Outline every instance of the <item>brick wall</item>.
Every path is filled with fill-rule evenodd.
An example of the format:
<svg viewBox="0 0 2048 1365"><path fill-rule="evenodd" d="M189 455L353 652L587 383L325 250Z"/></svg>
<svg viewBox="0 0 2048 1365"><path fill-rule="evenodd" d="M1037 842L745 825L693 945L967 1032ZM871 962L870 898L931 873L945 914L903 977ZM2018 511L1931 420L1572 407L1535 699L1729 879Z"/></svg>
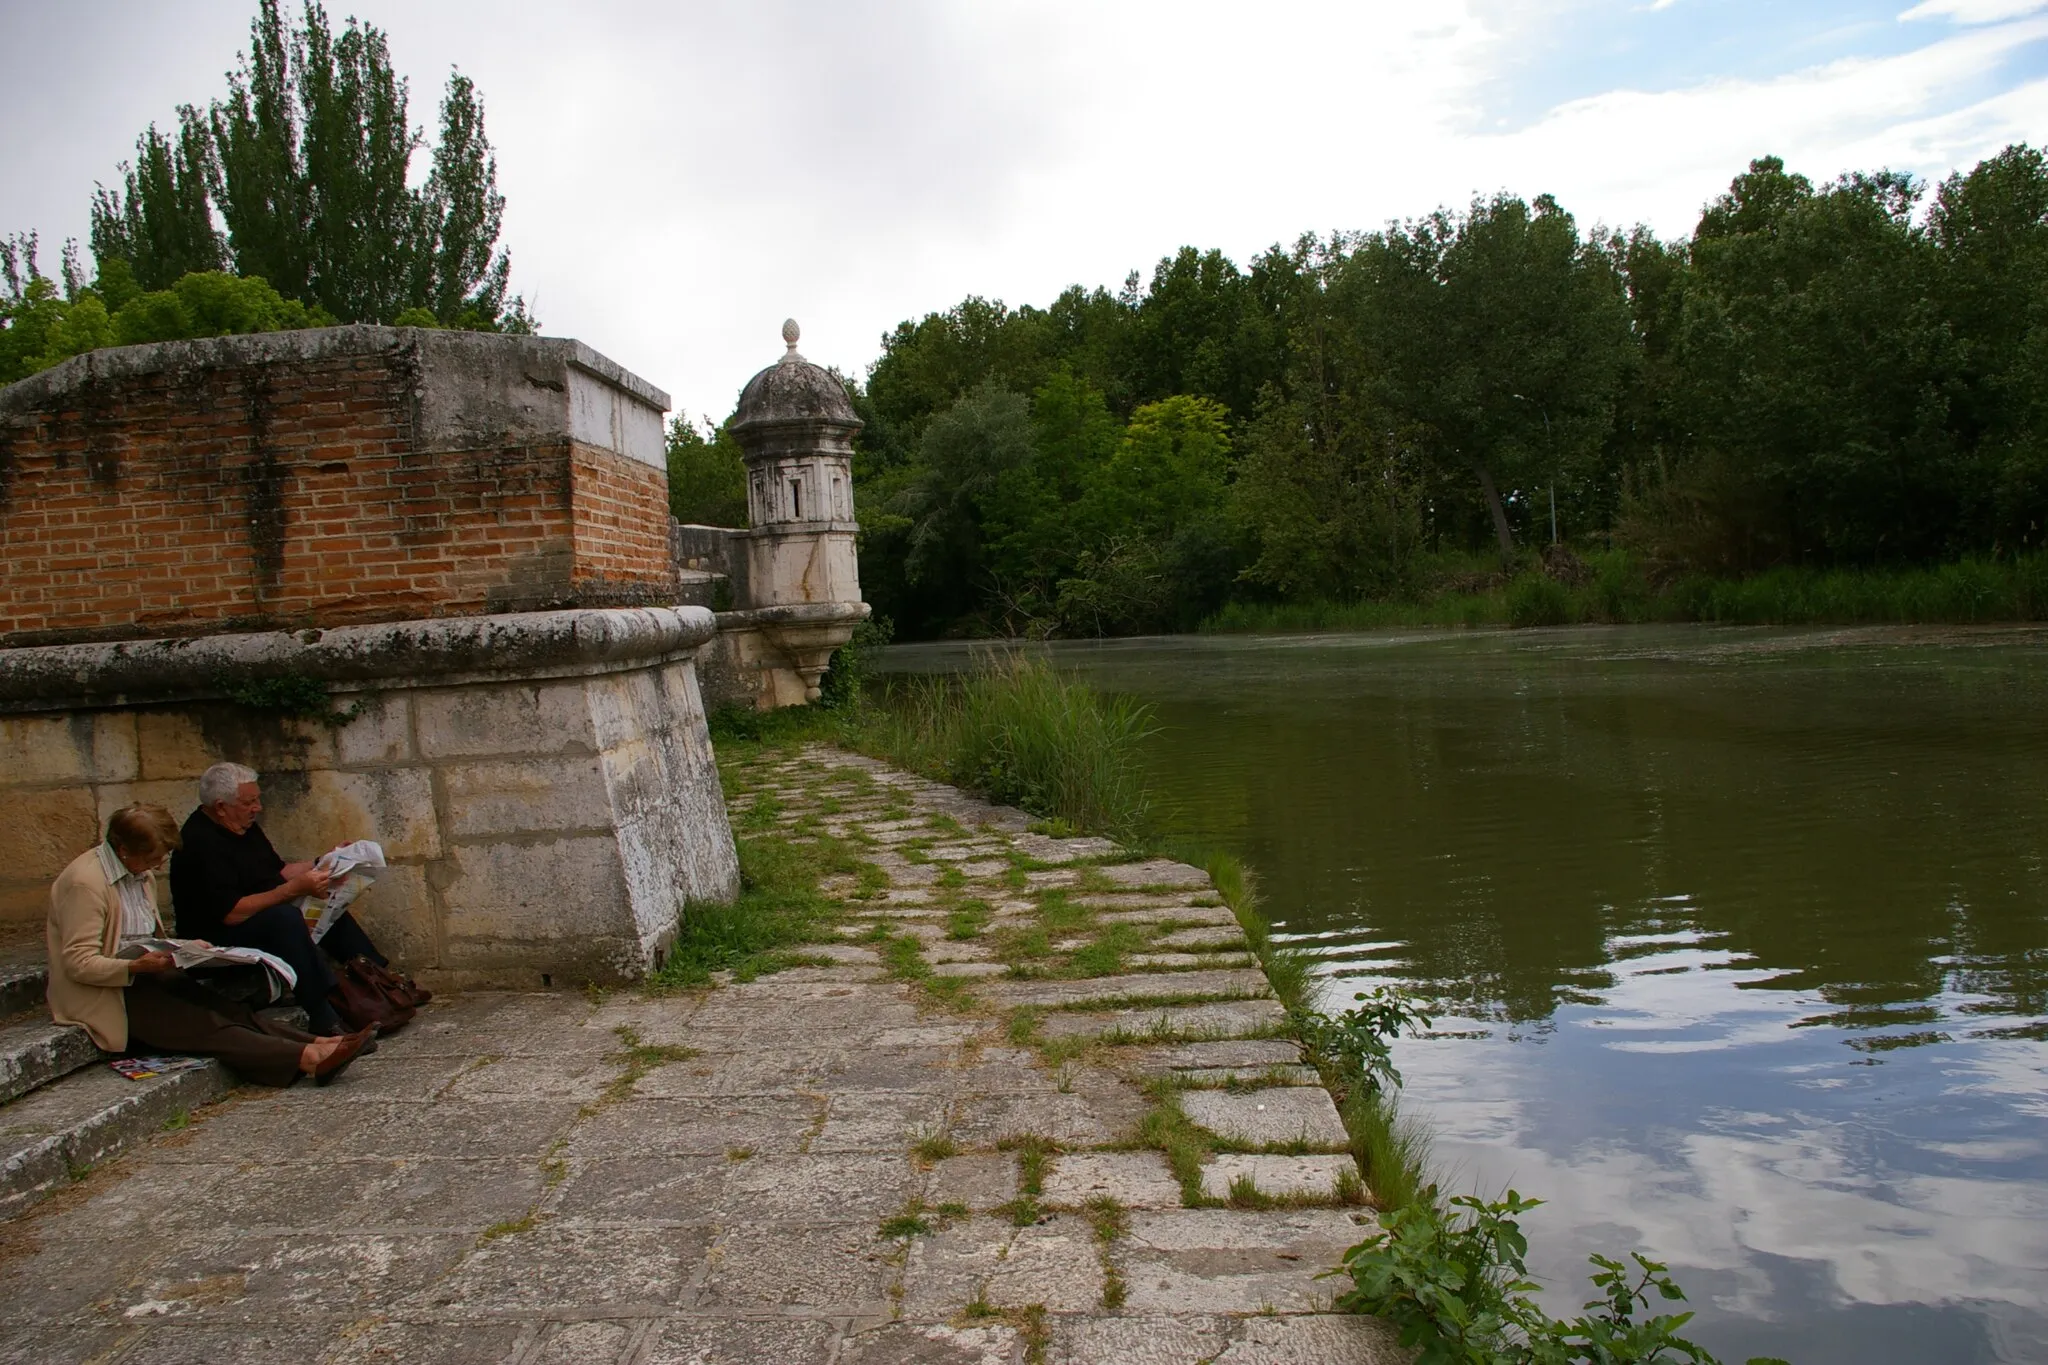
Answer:
<svg viewBox="0 0 2048 1365"><path fill-rule="evenodd" d="M664 471L573 438L565 427L521 413L494 423L463 407L478 376L464 372L436 390L432 368L402 330L355 328L349 345L302 345L284 357L220 342L206 364L144 364L0 390L0 646L242 629L359 623L411 617L673 599ZM530 369L538 338L466 340L465 364L506 362ZM531 384L544 400L564 385L543 375L485 380ZM483 342L514 343L502 356Z"/></svg>
<svg viewBox="0 0 2048 1365"><path fill-rule="evenodd" d="M573 448L572 475L574 517L572 526L574 582L585 598L622 589L627 597L637 596L645 579L645 565L661 564L664 588L673 585L668 528L670 519L666 472L580 443Z"/></svg>

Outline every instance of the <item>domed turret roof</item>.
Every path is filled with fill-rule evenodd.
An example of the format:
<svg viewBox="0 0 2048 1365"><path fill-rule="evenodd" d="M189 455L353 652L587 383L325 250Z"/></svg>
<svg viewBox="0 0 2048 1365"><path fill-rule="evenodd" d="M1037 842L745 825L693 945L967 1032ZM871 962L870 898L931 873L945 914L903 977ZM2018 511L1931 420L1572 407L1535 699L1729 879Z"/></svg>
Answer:
<svg viewBox="0 0 2048 1365"><path fill-rule="evenodd" d="M743 388L730 428L737 432L753 427L803 422L825 422L851 427L863 425L855 414L841 382L827 370L804 359L796 350L800 331L794 319L784 322L782 334L789 350L781 360L756 374Z"/></svg>

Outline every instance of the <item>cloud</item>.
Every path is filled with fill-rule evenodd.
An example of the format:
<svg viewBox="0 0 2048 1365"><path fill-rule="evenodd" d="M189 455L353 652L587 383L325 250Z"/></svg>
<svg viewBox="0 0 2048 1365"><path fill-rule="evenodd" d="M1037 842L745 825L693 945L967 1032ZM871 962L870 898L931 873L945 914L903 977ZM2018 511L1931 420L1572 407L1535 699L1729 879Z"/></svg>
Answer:
<svg viewBox="0 0 2048 1365"><path fill-rule="evenodd" d="M1899 16L1901 22L1945 17L1959 24L1985 24L1999 22L2031 14L2048 6L2048 0L1924 0Z"/></svg>

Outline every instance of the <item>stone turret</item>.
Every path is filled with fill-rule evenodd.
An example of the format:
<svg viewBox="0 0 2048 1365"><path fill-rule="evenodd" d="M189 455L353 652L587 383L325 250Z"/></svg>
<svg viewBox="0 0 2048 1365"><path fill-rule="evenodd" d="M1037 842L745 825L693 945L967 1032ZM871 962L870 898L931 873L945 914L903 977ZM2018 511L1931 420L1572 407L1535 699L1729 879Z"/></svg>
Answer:
<svg viewBox="0 0 2048 1365"><path fill-rule="evenodd" d="M706 697L715 705L739 703L765 709L817 700L831 657L870 611L860 596L851 467L853 436L862 426L838 377L798 354L799 328L793 318L782 325L787 354L745 384L729 428L741 447L746 467L749 522L748 530L678 524L670 537L683 594L718 608L718 634L700 671Z"/></svg>
<svg viewBox="0 0 2048 1365"><path fill-rule="evenodd" d="M862 425L837 377L798 354L799 326L793 318L782 325L787 354L757 374L743 388L730 429L741 446L747 464L750 536L748 573L753 607L860 601L851 474L852 438Z"/></svg>

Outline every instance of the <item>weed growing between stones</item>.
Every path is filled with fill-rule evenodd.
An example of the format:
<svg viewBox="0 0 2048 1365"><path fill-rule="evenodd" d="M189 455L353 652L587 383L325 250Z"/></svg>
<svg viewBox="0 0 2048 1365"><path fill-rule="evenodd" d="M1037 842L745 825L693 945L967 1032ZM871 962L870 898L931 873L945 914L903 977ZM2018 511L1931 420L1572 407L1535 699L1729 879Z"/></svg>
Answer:
<svg viewBox="0 0 2048 1365"><path fill-rule="evenodd" d="M941 1131L922 1135L912 1144L913 1157L923 1166L927 1167L958 1154L960 1149L958 1144L950 1133Z"/></svg>
<svg viewBox="0 0 2048 1365"><path fill-rule="evenodd" d="M981 936L993 917L992 907L984 900L971 899L960 902L947 915L947 939L958 942L971 941Z"/></svg>
<svg viewBox="0 0 2048 1365"><path fill-rule="evenodd" d="M538 1209L530 1209L527 1213L516 1219L501 1220L484 1229L479 1238L481 1244L503 1237L515 1235L529 1231L538 1224L539 1218Z"/></svg>
<svg viewBox="0 0 2048 1365"><path fill-rule="evenodd" d="M1024 1346L1027 1365L1043 1365L1050 1342L1050 1332L1045 1304L1037 1303L1018 1308L1007 1309L994 1306L987 1301L984 1292L962 1307L961 1318L963 1326L996 1320L1014 1328Z"/></svg>
<svg viewBox="0 0 2048 1365"><path fill-rule="evenodd" d="M631 1096L639 1080L651 1072L676 1061L688 1060L700 1055L697 1049L674 1044L644 1044L635 1030L628 1025L619 1025L614 1030L622 1045L622 1051L611 1055L610 1060L624 1064L624 1070L606 1086L597 1099L583 1106L577 1117L589 1118L606 1108Z"/></svg>
<svg viewBox="0 0 2048 1365"><path fill-rule="evenodd" d="M1104 1276L1101 1304L1106 1309L1113 1311L1122 1308L1127 1296L1127 1285L1113 1255L1114 1243L1128 1231L1128 1215L1121 1203L1112 1196L1095 1196L1084 1203L1082 1210L1095 1234L1100 1262Z"/></svg>
<svg viewBox="0 0 2048 1365"><path fill-rule="evenodd" d="M955 1202L927 1205L920 1197L912 1196L900 1213L881 1220L878 1227L878 1238L906 1240L929 1235L972 1216L972 1212L966 1205Z"/></svg>

